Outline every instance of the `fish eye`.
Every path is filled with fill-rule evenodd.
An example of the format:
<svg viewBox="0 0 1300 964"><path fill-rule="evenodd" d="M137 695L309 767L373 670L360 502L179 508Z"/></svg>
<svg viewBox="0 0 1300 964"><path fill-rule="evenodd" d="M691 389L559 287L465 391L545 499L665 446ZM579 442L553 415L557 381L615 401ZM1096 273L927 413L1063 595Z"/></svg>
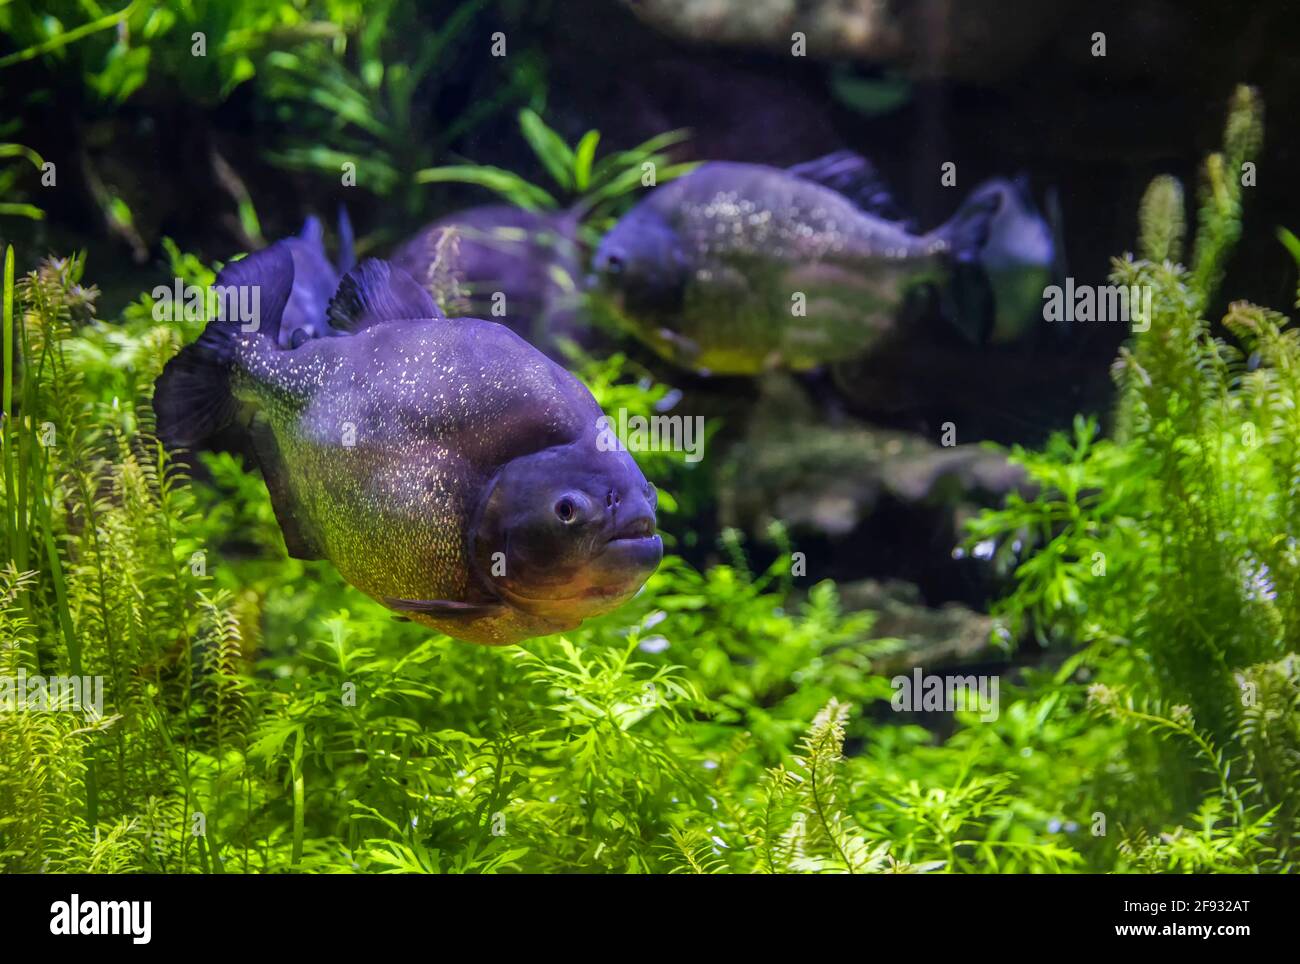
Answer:
<svg viewBox="0 0 1300 964"><path fill-rule="evenodd" d="M614 275L622 274L624 267L624 261L621 255L611 253L606 256L604 265L606 273Z"/></svg>
<svg viewBox="0 0 1300 964"><path fill-rule="evenodd" d="M561 522L565 524L569 524L573 522L576 517L577 511L574 502L569 497L564 497L557 501L554 507L554 512Z"/></svg>

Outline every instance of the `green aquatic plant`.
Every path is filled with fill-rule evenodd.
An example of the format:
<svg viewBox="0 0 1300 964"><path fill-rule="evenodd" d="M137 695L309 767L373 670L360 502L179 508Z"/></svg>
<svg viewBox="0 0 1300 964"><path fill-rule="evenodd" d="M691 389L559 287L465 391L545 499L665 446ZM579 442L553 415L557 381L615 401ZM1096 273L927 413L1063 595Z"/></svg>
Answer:
<svg viewBox="0 0 1300 964"><path fill-rule="evenodd" d="M1186 739L1160 742L1158 752L1137 758L1158 767L1167 788L1160 796L1169 819L1198 805L1200 829L1175 832L1173 843L1151 844L1156 827L1134 827L1148 843L1130 848L1129 857L1142 867L1218 870L1229 851L1240 868L1271 852L1278 866L1289 866L1295 845L1295 675L1289 671L1300 633L1300 517L1294 482L1300 469L1300 344L1284 315L1246 302L1232 302L1221 320L1231 339L1217 338L1207 318L1240 227L1244 168L1259 151L1262 113L1254 91L1241 87L1232 100L1222 153L1211 155L1205 166L1196 232L1185 267L1182 191L1171 177L1153 181L1141 208L1140 255L1114 260L1111 281L1151 298L1149 325L1138 326L1113 368L1120 393L1114 439L1098 439L1095 424L1079 420L1072 436L1057 437L1043 453L1015 452L1039 492L1032 498L1011 497L1005 509L984 514L972 527L974 540L1003 540L1002 557L1014 572L1015 588L997 609L1013 632L1033 631L1041 641L1085 644L1075 663L1106 687L1137 695L1102 700L1111 715L1156 737L1176 732ZM1012 541L1028 541L1028 551L1018 558Z"/></svg>
<svg viewBox="0 0 1300 964"><path fill-rule="evenodd" d="M40 155L32 149L16 143L0 143L0 217L7 216L23 217L32 220L44 219L44 211L38 206L27 202L19 189L22 177L29 167L40 170L45 163Z"/></svg>
<svg viewBox="0 0 1300 964"><path fill-rule="evenodd" d="M612 223L616 215L638 188L666 182L691 171L696 163L673 164L666 150L690 136L687 130L668 131L629 149L597 158L601 133L589 129L572 147L534 111L525 107L519 113L519 126L523 136L554 185L548 188L532 183L516 173L490 165L464 164L426 168L415 173L416 183L464 183L486 188L515 206L534 211L556 211L568 206L582 218L581 231L585 240L594 245Z"/></svg>
<svg viewBox="0 0 1300 964"><path fill-rule="evenodd" d="M430 24L416 5L403 0L383 0L366 6L364 26L350 39L303 45L299 50L274 52L267 57L268 73L260 92L274 118L294 132L267 156L282 167L315 171L395 202L409 219L422 210L424 193L418 186L418 173L427 168L453 144L507 106L526 99L538 85L541 67L535 56L523 50L502 62L506 77L448 124L441 123L436 108L439 89L452 82L461 59L465 57L475 20L487 5L486 0L463 0L442 20ZM421 34L417 57L408 63L399 58L401 43L414 34Z"/></svg>
<svg viewBox="0 0 1300 964"><path fill-rule="evenodd" d="M255 75L269 53L315 38L341 38L358 22L363 6L355 0L313 0L309 3L286 3L276 0L175 0L123 2L115 12L71 0L11 0L0 7L0 32L17 49L0 58L0 70L36 60L55 71L69 70L103 102L121 104L147 84L178 87L187 98L207 104L225 100L236 87Z"/></svg>

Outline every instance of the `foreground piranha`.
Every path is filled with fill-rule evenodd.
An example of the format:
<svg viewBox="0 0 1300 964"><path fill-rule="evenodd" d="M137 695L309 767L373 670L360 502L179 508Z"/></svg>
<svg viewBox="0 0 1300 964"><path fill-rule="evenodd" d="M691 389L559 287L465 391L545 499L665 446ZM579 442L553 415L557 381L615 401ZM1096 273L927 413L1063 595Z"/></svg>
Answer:
<svg viewBox="0 0 1300 964"><path fill-rule="evenodd" d="M220 318L169 363L158 382L155 400L159 434L170 445L194 445L250 408L252 436L287 547L294 557L330 560L348 582L400 614L466 641L497 645L576 628L584 618L610 611L632 596L659 564L663 546L656 532L656 493L626 451L599 442L601 411L584 385L505 327L478 319L445 319L421 285L384 261L367 260L343 279L329 308L329 337L311 337L292 348L283 347L280 324L294 285L294 258L285 241L224 268L216 287L258 286L257 319Z"/></svg>
<svg viewBox="0 0 1300 964"><path fill-rule="evenodd" d="M904 224L881 215L876 186L863 181L848 195L854 163L862 173L870 167L855 155L839 154L788 170L746 163L711 162L656 190L623 217L599 245L594 260L598 301L608 302L639 337L666 358L686 367L718 374L755 374L774 367L801 370L862 354L891 332L909 292L923 285L947 286L956 265L974 265L999 202L995 194L969 201L948 223L927 234L915 235Z"/></svg>

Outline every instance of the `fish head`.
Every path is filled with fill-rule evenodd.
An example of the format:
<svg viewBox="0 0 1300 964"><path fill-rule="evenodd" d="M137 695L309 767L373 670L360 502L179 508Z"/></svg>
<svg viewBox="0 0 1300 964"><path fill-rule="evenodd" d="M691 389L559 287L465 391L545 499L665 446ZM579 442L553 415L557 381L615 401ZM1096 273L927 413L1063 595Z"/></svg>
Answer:
<svg viewBox="0 0 1300 964"><path fill-rule="evenodd" d="M612 304L617 311L632 321L653 320L679 315L683 306L686 283L690 273L689 259L679 234L662 214L649 204L643 204L629 212L607 233L598 246L592 262L595 294Z"/></svg>
<svg viewBox="0 0 1300 964"><path fill-rule="evenodd" d="M473 528L471 552L480 580L507 604L569 629L588 617L613 610L635 594L661 561L663 544L656 532L657 492L625 450L603 451L590 436L570 444L552 447L513 459L498 472L484 496Z"/></svg>

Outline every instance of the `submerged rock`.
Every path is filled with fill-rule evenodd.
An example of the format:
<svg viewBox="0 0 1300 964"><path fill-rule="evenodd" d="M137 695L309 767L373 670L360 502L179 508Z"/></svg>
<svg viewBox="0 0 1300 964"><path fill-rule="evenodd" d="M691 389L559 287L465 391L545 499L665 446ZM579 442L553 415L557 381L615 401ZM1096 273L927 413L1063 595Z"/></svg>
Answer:
<svg viewBox="0 0 1300 964"><path fill-rule="evenodd" d="M790 51L796 31L805 37L805 56L821 59L850 58L902 66L924 76L939 72L964 77L1010 72L1038 47L1060 17L1058 8L1030 0L963 0L959 2L919 2L904 4L880 0L634 0L624 0L643 20L676 37L741 47Z"/></svg>
<svg viewBox="0 0 1300 964"><path fill-rule="evenodd" d="M796 535L803 533L835 539L846 537L873 513L882 498L889 497L902 503L932 505L948 513L967 501L996 501L1023 483L1023 473L999 452L976 445L944 447L913 433L879 428L848 419L826 421L794 380L772 375L763 382L762 393L741 439L728 451L719 475L719 511L722 524L762 533L774 521L781 521Z"/></svg>
<svg viewBox="0 0 1300 964"><path fill-rule="evenodd" d="M892 675L918 666L929 670L987 660L990 654L994 620L990 616L976 612L958 603L947 603L937 607L926 606L917 587L912 584L895 580L881 581L867 579L839 585L840 598L846 609L872 611L878 614L871 631L874 636L898 638L903 645L895 651L872 658L872 669L883 675Z"/></svg>

